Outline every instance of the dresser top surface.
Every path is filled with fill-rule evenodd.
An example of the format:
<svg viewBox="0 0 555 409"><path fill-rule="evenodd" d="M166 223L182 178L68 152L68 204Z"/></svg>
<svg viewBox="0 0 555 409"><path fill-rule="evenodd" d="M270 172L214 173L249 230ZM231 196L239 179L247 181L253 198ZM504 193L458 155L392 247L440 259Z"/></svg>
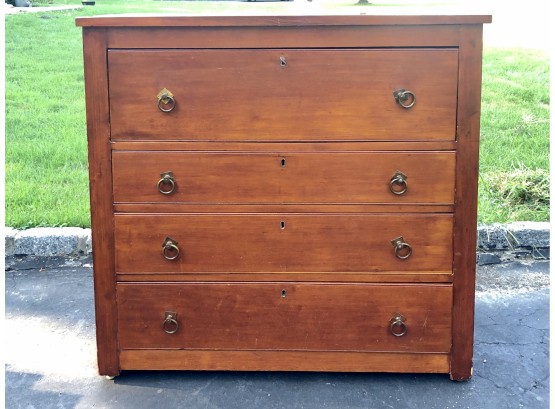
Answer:
<svg viewBox="0 0 555 409"><path fill-rule="evenodd" d="M491 23L491 15L475 14L453 14L442 9L434 9L434 14L420 14L423 9L416 9L412 12L408 9L404 9L404 14L391 14L391 10L385 10L373 11L367 14L276 14L269 15L257 14L241 14L211 15L199 14L195 15L147 14L129 14L83 17L76 18L76 26L89 27L220 27L266 27L324 26L354 26L383 25L450 25Z"/></svg>

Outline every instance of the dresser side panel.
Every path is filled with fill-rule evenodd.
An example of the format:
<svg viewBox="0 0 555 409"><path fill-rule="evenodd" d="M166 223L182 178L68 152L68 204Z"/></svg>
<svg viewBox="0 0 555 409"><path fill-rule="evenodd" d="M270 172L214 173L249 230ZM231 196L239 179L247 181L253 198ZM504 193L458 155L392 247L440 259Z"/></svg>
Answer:
<svg viewBox="0 0 555 409"><path fill-rule="evenodd" d="M116 293L116 277L114 267L114 239L113 230L111 156L109 118L108 81L106 58L106 29L84 28L83 34L88 145L92 238L94 265L94 277L95 307L99 374L113 376L118 375L120 370L117 349L117 316Z"/></svg>
<svg viewBox="0 0 555 409"><path fill-rule="evenodd" d="M472 374L474 323L476 255L477 215L478 169L480 122L482 52L482 25L460 27L461 43L459 51L459 79L457 145L455 196L453 281L454 285L453 330L453 342L451 358L451 380L468 380Z"/></svg>

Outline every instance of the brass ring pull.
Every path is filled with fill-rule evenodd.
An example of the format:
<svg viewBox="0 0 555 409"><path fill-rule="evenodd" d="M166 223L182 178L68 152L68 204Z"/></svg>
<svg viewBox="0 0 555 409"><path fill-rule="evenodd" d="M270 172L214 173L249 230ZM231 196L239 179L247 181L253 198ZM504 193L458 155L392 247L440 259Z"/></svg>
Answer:
<svg viewBox="0 0 555 409"><path fill-rule="evenodd" d="M175 180L172 172L168 171L160 174L161 179L159 180L157 185L158 189L158 190L161 194L168 195L174 192L176 184L175 185ZM165 186L169 186L168 190L164 188Z"/></svg>
<svg viewBox="0 0 555 409"><path fill-rule="evenodd" d="M404 108L407 109L411 108L415 104L416 100L415 94L412 92L404 89L400 89L393 92L393 95L397 103Z"/></svg>
<svg viewBox="0 0 555 409"><path fill-rule="evenodd" d="M176 104L173 94L167 89L165 88L159 92L157 96L158 100L158 106L159 110L166 113L170 112L175 108Z"/></svg>
<svg viewBox="0 0 555 409"><path fill-rule="evenodd" d="M407 333L408 327L406 323L406 319L403 315L396 313L395 313L391 319L390 322L390 330L393 336L400 337Z"/></svg>
<svg viewBox="0 0 555 409"><path fill-rule="evenodd" d="M164 258L168 260L173 260L177 259L180 253L178 246L177 247L178 242L168 237L167 236L162 245L162 253Z"/></svg>
<svg viewBox="0 0 555 409"><path fill-rule="evenodd" d="M391 243L394 248L395 256L400 259L402 260L406 259L411 256L412 252L412 248L409 244L405 242L404 238L401 236L397 238L392 240Z"/></svg>
<svg viewBox="0 0 555 409"><path fill-rule="evenodd" d="M390 181L389 188L392 193L396 195L402 195L407 192L408 187L407 184L407 177L404 173L400 171L396 171L396 173L392 176Z"/></svg>
<svg viewBox="0 0 555 409"><path fill-rule="evenodd" d="M177 331L179 327L179 323L176 319L177 317L177 313L168 311L166 312L165 313L165 318L162 324L162 329L168 334L173 334Z"/></svg>

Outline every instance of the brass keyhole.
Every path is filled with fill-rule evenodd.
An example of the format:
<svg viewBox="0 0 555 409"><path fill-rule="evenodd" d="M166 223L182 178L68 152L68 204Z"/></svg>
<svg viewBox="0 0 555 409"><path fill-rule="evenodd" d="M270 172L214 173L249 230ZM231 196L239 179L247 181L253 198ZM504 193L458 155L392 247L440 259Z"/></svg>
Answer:
<svg viewBox="0 0 555 409"><path fill-rule="evenodd" d="M284 56L280 56L279 60L280 62L280 66L285 67L287 63L285 58Z"/></svg>
<svg viewBox="0 0 555 409"><path fill-rule="evenodd" d="M287 290L283 289L281 291L281 297L284 298L286 297L286 291Z"/></svg>
<svg viewBox="0 0 555 409"><path fill-rule="evenodd" d="M287 159L283 158L280 160L280 164L281 168L285 168L286 166L286 160Z"/></svg>
<svg viewBox="0 0 555 409"><path fill-rule="evenodd" d="M285 228L285 221L281 220L283 221L280 221L280 229L284 230Z"/></svg>

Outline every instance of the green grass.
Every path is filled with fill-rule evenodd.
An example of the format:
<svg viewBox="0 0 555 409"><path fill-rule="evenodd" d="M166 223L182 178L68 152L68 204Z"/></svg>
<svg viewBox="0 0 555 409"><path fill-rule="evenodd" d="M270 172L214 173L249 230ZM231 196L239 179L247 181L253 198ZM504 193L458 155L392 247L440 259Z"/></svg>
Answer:
<svg viewBox="0 0 555 409"><path fill-rule="evenodd" d="M19 228L38 226L89 226L87 158L81 32L74 24L75 17L84 15L146 12L217 13L247 9L278 12L291 7L291 3L206 2L202 1L172 2L145 0L97 0L97 5L74 11L6 15L6 225ZM485 49L484 58L481 161L479 201L479 220L484 223L529 220L549 220L549 204L533 195L520 195L526 199L511 203L501 180L519 181L527 189L538 184L536 179L525 172L549 169L549 61L546 55L534 51ZM56 4L80 4L80 0L57 0ZM345 7L344 3L330 4L329 7ZM514 173L522 173L520 180ZM514 191L523 188L511 186Z"/></svg>
<svg viewBox="0 0 555 409"><path fill-rule="evenodd" d="M86 135L82 55L80 33L74 25L73 17L65 13L41 14L6 16L6 224L15 227L50 226L89 226Z"/></svg>
<svg viewBox="0 0 555 409"><path fill-rule="evenodd" d="M544 170L542 186L549 187L549 113L550 109L549 80L549 57L537 51L512 49L510 50L486 49L484 55L481 130L479 203L479 220L483 223L502 222L519 220L542 221L549 221L549 195L545 201L532 194L525 196L526 200L514 202L507 196L501 180L510 179L514 189L531 190L536 182L526 187L530 182L531 171Z"/></svg>

